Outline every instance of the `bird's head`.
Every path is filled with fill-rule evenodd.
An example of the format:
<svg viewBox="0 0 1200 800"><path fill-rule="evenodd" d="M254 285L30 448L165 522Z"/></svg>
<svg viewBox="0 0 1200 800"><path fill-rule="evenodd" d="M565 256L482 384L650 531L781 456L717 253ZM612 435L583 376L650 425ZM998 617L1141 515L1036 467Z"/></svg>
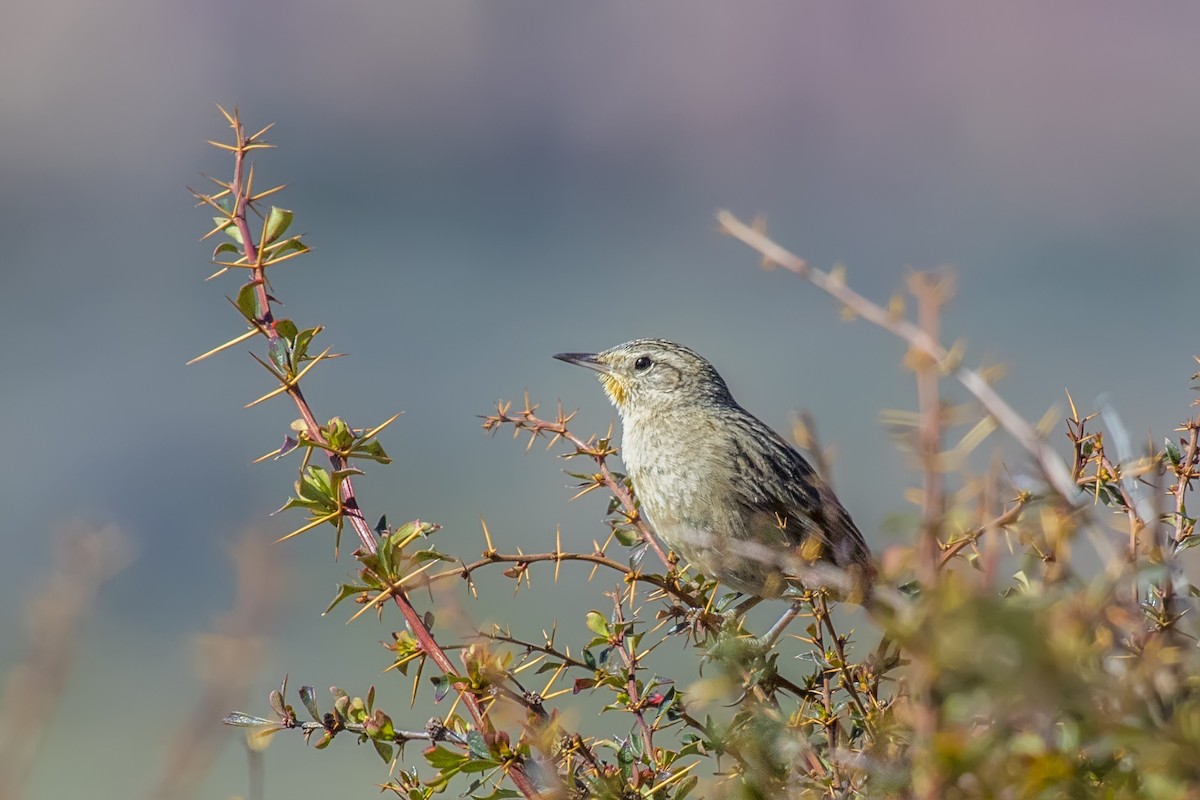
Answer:
<svg viewBox="0 0 1200 800"><path fill-rule="evenodd" d="M637 339L598 353L562 353L554 355L556 359L592 369L598 372L606 393L622 415L716 402L731 403L732 399L724 381L708 361L687 347L664 339Z"/></svg>

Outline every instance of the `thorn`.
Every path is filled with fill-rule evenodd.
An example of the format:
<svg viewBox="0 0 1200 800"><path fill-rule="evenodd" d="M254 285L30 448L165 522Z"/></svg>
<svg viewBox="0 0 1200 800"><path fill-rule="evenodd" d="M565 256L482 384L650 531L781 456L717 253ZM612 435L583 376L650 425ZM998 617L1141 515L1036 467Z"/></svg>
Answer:
<svg viewBox="0 0 1200 800"><path fill-rule="evenodd" d="M556 539L555 556L554 583L557 583L562 560L561 559L562 552L561 543L561 527L556 524Z"/></svg>
<svg viewBox="0 0 1200 800"><path fill-rule="evenodd" d="M402 411L397 413L387 420L364 434L363 438L368 439L373 438L395 421L400 416L405 412Z"/></svg>
<svg viewBox="0 0 1200 800"><path fill-rule="evenodd" d="M278 192L284 189L287 184L281 184L258 194L247 198L247 203L253 203Z"/></svg>
<svg viewBox="0 0 1200 800"><path fill-rule="evenodd" d="M489 558L496 553L494 546L490 537L490 532L484 517L480 514L480 519L487 548L484 554L484 556Z"/></svg>
<svg viewBox="0 0 1200 800"><path fill-rule="evenodd" d="M261 332L257 329L251 329L240 336L216 347L205 353L192 359L185 364L189 366L205 359L217 353L234 346L255 336Z"/></svg>
<svg viewBox="0 0 1200 800"><path fill-rule="evenodd" d="M251 163L248 170L243 192L244 195L248 197L252 194L252 186L254 178L255 168L255 164Z"/></svg>
<svg viewBox="0 0 1200 800"><path fill-rule="evenodd" d="M243 406L244 409L248 409L263 402L288 391L291 387L286 384L282 384L275 389Z"/></svg>
<svg viewBox="0 0 1200 800"><path fill-rule="evenodd" d="M1072 421L1079 422L1079 417L1076 406L1068 389L1064 389L1071 409Z"/></svg>
<svg viewBox="0 0 1200 800"><path fill-rule="evenodd" d="M251 136L247 137L247 142L252 142L257 139L268 131L274 127L275 123L272 122Z"/></svg>

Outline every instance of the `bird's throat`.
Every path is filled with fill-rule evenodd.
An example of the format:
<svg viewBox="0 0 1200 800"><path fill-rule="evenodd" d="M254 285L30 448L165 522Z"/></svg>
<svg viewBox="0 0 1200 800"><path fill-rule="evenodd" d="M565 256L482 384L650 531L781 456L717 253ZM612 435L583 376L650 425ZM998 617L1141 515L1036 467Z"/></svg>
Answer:
<svg viewBox="0 0 1200 800"><path fill-rule="evenodd" d="M604 389L609 398L618 409L624 409L627 396L625 389L617 377L609 374L601 373L601 380Z"/></svg>

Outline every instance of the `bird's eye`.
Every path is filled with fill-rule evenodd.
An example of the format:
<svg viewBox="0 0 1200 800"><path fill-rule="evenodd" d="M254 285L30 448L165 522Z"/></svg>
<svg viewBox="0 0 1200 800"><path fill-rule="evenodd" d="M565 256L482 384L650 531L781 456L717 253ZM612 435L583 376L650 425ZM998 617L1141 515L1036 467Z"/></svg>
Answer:
<svg viewBox="0 0 1200 800"><path fill-rule="evenodd" d="M647 356L643 355L636 359L634 366L635 369L640 371L648 369L652 363L651 359Z"/></svg>

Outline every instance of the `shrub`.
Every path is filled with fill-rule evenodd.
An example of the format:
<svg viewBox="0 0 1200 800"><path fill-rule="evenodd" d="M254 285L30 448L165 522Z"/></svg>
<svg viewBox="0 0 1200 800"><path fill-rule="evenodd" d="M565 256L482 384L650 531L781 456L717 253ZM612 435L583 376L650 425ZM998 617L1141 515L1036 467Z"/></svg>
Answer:
<svg viewBox="0 0 1200 800"><path fill-rule="evenodd" d="M879 306L848 288L843 271L819 271L768 238L763 225L720 213L720 227L761 254L765 266L785 268L832 297L848 315L876 324L903 340L918 389L918 409L887 416L898 443L912 455L915 514L904 524L907 544L886 549L866 641L857 641L830 587L814 586L797 595L787 639L768 640L731 612L733 597L662 550L641 518L631 483L614 466L611 437L576 433L569 413L540 414L536 403L499 404L482 426L544 440L577 464L578 491L609 494L608 524L593 551L506 552L484 527L485 551L476 558L446 551L434 523L370 524L352 483L365 465L390 463L379 437L397 417L363 430L335 416L322 423L300 388L305 377L332 353L316 344L323 328L277 317L267 270L308 252L287 210L263 203L280 190L255 188L250 155L270 145L223 110L232 130L233 178L195 196L214 212L215 264L246 277L233 302L246 330L201 358L251 340L263 346L255 357L275 386L255 402L285 396L300 414L275 456L300 459L291 507L306 517L285 539L326 526L355 538L356 580L342 586L333 602L360 605L354 616L399 612L399 626L387 648L390 668L413 681L407 699L432 715L422 730L400 730L372 688L357 696L335 689L330 704L302 686L294 709L286 680L269 698L270 717L232 712L224 721L264 736L294 729L321 748L348 738L371 744L391 769L384 790L412 800L451 790L475 797L621 798L746 797L1193 797L1200 793L1200 668L1191 609L1198 591L1183 569L1183 553L1198 541L1186 501L1198 468L1200 417L1192 416L1157 451L1134 452L1114 411L1083 415L1073 404L1066 422L1067 461L1044 438L1054 424L1030 425L992 387L993 374L964 366L962 349L941 344L938 318L953 289L946 274L915 273L907 297ZM530 589L534 571L557 578L563 562L582 562L614 586L583 619L591 637L564 636L548 610L538 639L495 626L465 638L435 630L437 609L419 610L412 591L455 581L475 593L474 575L491 569ZM603 698L609 734L585 735L565 724L562 712L581 693ZM999 430L1016 442L1035 477L1015 479L980 450ZM657 649L665 641L687 642L696 674L661 674ZM811 425L801 420L796 431L820 468L823 457ZM942 395L946 381L960 383L971 402L951 406ZM798 641L800 658L783 657Z"/></svg>

